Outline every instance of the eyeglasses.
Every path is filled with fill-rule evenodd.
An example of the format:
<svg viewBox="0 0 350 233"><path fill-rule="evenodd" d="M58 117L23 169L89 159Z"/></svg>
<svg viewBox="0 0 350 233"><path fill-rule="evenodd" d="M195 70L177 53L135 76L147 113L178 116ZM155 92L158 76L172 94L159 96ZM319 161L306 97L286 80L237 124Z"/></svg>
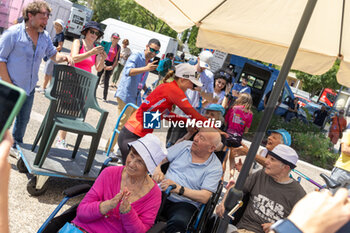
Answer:
<svg viewBox="0 0 350 233"><path fill-rule="evenodd" d="M219 72L219 75L223 77L227 77L225 78L229 79L231 78L231 75L223 71Z"/></svg>
<svg viewBox="0 0 350 233"><path fill-rule="evenodd" d="M97 37L100 36L100 32L99 31L95 31L90 29L89 31L92 35L96 35Z"/></svg>
<svg viewBox="0 0 350 233"><path fill-rule="evenodd" d="M149 46L150 52L157 54L156 55L161 51L151 48L151 46L150 48Z"/></svg>
<svg viewBox="0 0 350 233"><path fill-rule="evenodd" d="M36 14L39 14L45 17L49 18L53 15L51 13L47 12L39 12Z"/></svg>

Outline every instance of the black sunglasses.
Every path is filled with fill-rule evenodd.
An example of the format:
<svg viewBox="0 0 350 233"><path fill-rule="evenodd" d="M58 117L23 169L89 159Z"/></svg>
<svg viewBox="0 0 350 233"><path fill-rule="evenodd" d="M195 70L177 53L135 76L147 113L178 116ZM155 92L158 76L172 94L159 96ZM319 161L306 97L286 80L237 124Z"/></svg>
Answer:
<svg viewBox="0 0 350 233"><path fill-rule="evenodd" d="M100 36L100 32L99 31L95 31L90 29L89 32L94 35L99 36Z"/></svg>

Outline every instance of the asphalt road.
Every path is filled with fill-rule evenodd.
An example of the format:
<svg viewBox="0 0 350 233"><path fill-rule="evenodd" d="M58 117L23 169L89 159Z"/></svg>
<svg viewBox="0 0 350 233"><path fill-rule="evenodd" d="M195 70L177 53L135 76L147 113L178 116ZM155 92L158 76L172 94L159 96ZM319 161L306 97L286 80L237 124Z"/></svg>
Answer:
<svg viewBox="0 0 350 233"><path fill-rule="evenodd" d="M18 172L16 165L17 160L11 157L9 160L12 166L10 181L9 201L10 225L11 232L26 233L36 232L45 220L54 209L63 197L62 193L64 189L84 182L71 179L51 178L48 181L48 190L44 195L37 197L30 196L26 189L29 175ZM36 93L30 121L24 139L24 143L32 143L34 139L50 103L43 94ZM117 118L117 103L113 96L116 89L109 89L108 103L102 102L102 88L98 86L97 93L97 99L100 107L109 111L108 118L102 136L99 147L102 151L114 128ZM321 170L315 167L303 163L299 163L299 170L305 174L322 183L318 175ZM87 118L90 123L94 124L99 115L97 112L89 112ZM72 134L68 134L67 139L70 149L75 141L75 136ZM42 62L39 74L39 84L42 84L44 76L43 72L44 62ZM315 188L310 183L303 181L301 183L308 192ZM89 146L90 138L84 138L81 147L87 149ZM71 41L65 41L63 52L69 52ZM154 132L165 143L166 132ZM146 83L150 84L158 77L151 73ZM64 210L79 200L69 201ZM224 178L227 182L228 177Z"/></svg>

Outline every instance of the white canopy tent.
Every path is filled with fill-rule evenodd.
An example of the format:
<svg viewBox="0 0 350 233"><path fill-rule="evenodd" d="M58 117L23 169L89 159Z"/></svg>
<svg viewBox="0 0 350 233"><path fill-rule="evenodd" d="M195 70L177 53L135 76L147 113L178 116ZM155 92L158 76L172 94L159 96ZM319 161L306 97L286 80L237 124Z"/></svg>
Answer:
<svg viewBox="0 0 350 233"><path fill-rule="evenodd" d="M165 22L176 31L180 32L195 25L199 26L197 41L197 47L215 49L225 52L280 65L282 64L305 7L308 0L191 0L135 0ZM337 79L340 84L350 87L350 49L350 3L345 4L346 0L318 0L314 11L293 64L291 68L313 74L322 74L329 70L338 56L342 58Z"/></svg>
<svg viewBox="0 0 350 233"><path fill-rule="evenodd" d="M274 111L275 105L283 87L288 73L291 67L295 69L314 74L321 74L330 69L338 56L342 59L337 78L340 84L350 87L350 81L347 77L350 73L350 11L350 6L345 4L346 0L229 0L135 0L141 5L163 20L179 32L194 25L200 27L197 39L197 46L214 49L275 64L282 65L280 72L258 127L234 188L230 189L224 204L225 208L224 218L219 218L215 228L214 232L226 232L227 226L230 220L228 213L243 197L242 190L257 151Z"/></svg>

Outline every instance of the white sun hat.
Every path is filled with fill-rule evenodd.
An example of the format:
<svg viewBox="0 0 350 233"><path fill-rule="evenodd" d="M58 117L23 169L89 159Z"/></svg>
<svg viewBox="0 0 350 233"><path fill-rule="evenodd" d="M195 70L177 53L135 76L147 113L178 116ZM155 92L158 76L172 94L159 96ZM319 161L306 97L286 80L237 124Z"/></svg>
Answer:
<svg viewBox="0 0 350 233"><path fill-rule="evenodd" d="M145 163L147 168L149 172L153 175L155 169L161 161L165 158L167 154L167 150L163 147L158 137L150 133L139 139L138 140L128 143L128 145L133 147L138 153L142 158Z"/></svg>

